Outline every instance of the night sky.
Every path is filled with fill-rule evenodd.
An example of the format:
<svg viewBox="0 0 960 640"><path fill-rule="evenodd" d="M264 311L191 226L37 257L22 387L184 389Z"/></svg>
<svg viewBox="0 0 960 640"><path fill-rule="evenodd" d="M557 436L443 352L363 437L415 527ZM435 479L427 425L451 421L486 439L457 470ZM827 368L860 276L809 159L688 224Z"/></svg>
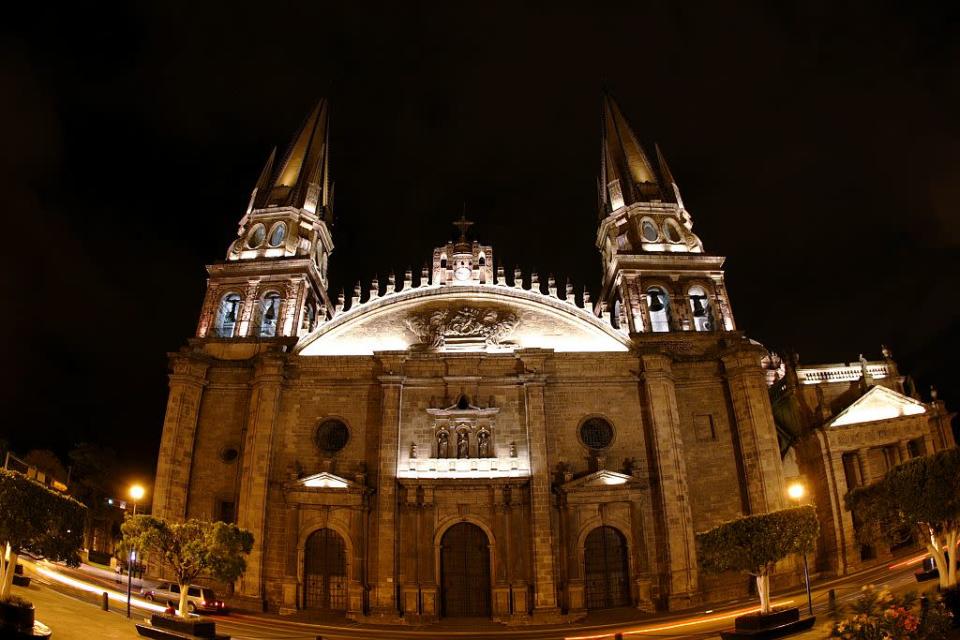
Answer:
<svg viewBox="0 0 960 640"><path fill-rule="evenodd" d="M646 146L660 142L708 252L727 256L727 281L739 327L771 348L794 348L806 363L876 359L884 342L925 391L934 382L953 409L960 407L958 348L960 248L960 14L955 3L782 3L630 3L630 9L583 2L579 11L549 3L477 3L471 10L458 3L331 4L262 2L256 5L163 2L151 7L143 3L17 3L0 25L0 194L4 225L0 435L21 451L46 446L62 454L83 439L112 446L125 457L127 474L152 474L166 400L166 356L194 333L205 285L205 264L223 259L260 168L273 145L283 147L320 96L332 99L332 170L336 185L334 243L330 269L335 289L425 263L434 247L451 238L464 203L474 237L493 245L497 261L599 290L600 266L595 240L601 87L609 87Z"/></svg>

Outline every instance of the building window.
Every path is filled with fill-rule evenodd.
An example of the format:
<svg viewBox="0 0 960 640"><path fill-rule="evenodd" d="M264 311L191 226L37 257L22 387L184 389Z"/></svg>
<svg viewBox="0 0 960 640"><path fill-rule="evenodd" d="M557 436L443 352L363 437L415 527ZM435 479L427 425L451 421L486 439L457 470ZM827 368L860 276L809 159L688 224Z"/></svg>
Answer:
<svg viewBox="0 0 960 640"><path fill-rule="evenodd" d="M241 298L237 293L229 293L222 300L218 311L216 323L216 334L220 337L233 337L236 330Z"/></svg>
<svg viewBox="0 0 960 640"><path fill-rule="evenodd" d="M266 235L266 230L264 224L256 224L248 235L247 246L252 249L260 247L263 243Z"/></svg>
<svg viewBox="0 0 960 640"><path fill-rule="evenodd" d="M652 220L648 219L644 219L641 224L641 231L644 242L653 243L659 241L659 233L656 226Z"/></svg>
<svg viewBox="0 0 960 640"><path fill-rule="evenodd" d="M694 414L694 428L697 440L702 442L713 441L717 440L716 432L712 415L708 414Z"/></svg>
<svg viewBox="0 0 960 640"><path fill-rule="evenodd" d="M230 501L224 500L218 500L216 508L216 518L218 521L230 524L236 522L235 504L231 499Z"/></svg>
<svg viewBox="0 0 960 640"><path fill-rule="evenodd" d="M346 445L349 439L349 430L343 421L334 418L330 418L323 421L318 427L315 434L315 444L322 452L331 455L341 451Z"/></svg>
<svg viewBox="0 0 960 640"><path fill-rule="evenodd" d="M860 486L859 477L859 469L856 454L852 453L846 453L842 455L842 461L846 484L849 491Z"/></svg>
<svg viewBox="0 0 960 640"><path fill-rule="evenodd" d="M911 458L919 457L925 455L925 446L922 438L919 438L908 441L908 452Z"/></svg>
<svg viewBox="0 0 960 640"><path fill-rule="evenodd" d="M261 305L261 310L259 328L259 337L275 337L277 334L277 327L280 308L280 295L274 291L264 296Z"/></svg>
<svg viewBox="0 0 960 640"><path fill-rule="evenodd" d="M706 291L700 285L694 285L688 291L688 296L690 307L694 322L694 327L696 331L713 331L715 327L712 308Z"/></svg>
<svg viewBox="0 0 960 640"><path fill-rule="evenodd" d="M579 428L579 434L581 442L588 448L594 451L599 451L607 448L612 444L614 437L614 430L612 425L605 419L598 417L591 417L584 421Z"/></svg>
<svg viewBox="0 0 960 640"><path fill-rule="evenodd" d="M679 227L675 221L671 219L665 219L663 226L665 236L670 243L680 243L682 240L682 236Z"/></svg>
<svg viewBox="0 0 960 640"><path fill-rule="evenodd" d="M271 247L279 247L283 242L286 236L286 224L283 222L277 222L274 226L270 234L270 237L268 243Z"/></svg>
<svg viewBox="0 0 960 640"><path fill-rule="evenodd" d="M661 287L652 287L647 290L647 301L651 324L651 330L654 332L666 332L670 331L670 316L669 299L667 294Z"/></svg>

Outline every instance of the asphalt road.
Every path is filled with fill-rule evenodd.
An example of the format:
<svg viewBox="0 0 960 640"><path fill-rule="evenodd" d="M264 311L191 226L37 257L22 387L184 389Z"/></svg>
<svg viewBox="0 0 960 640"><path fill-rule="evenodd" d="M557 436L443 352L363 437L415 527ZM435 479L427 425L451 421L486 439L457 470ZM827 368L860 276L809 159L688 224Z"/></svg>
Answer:
<svg viewBox="0 0 960 640"><path fill-rule="evenodd" d="M625 638L704 638L714 636L721 630L732 626L733 618L753 608L753 604L742 602L728 607L702 610L629 623L596 623L585 626L566 625L554 627L505 627L486 620L447 622L420 629L409 627L382 627L345 623L336 626L289 621L273 616L238 614L215 616L218 632L227 634L238 640L312 640L321 637L325 640L382 638L386 640L410 640L428 638L449 638L457 640L502 640L506 638L522 640L612 640L618 632ZM917 564L899 564L893 568L883 566L815 585L813 592L814 614L824 622L835 607L842 607L857 597L863 585L870 584L896 590L906 590L917 586L914 576ZM87 600L95 607L103 590L111 594L111 608L124 608L126 595L111 581L101 581L56 564L26 562L39 582L74 595L85 591ZM806 594L802 591L774 595L774 604L791 604L806 612ZM153 604L133 597L133 618L148 618ZM836 596L832 604L829 594L831 589Z"/></svg>

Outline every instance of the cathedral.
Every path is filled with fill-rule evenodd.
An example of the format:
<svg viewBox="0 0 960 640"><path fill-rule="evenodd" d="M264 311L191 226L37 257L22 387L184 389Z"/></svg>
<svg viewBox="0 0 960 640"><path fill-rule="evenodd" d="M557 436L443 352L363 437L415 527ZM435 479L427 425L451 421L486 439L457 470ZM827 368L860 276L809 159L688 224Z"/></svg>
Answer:
<svg viewBox="0 0 960 640"><path fill-rule="evenodd" d="M739 331L725 284L724 258L707 252L660 148L644 149L614 99L603 97L598 215L595 239L603 271L599 298L534 273L506 272L492 245L474 237L462 216L453 239L433 249L427 267L337 295L328 290L327 271L334 252L329 103L320 100L282 155L269 155L224 260L208 266L207 288L195 336L170 358L170 386L154 488L153 514L175 520L195 518L235 522L256 537L245 575L233 586L236 601L286 614L305 609L334 612L355 620L420 624L444 618L479 617L515 624L575 620L594 608L631 607L651 613L746 595L749 582L741 576L710 576L699 571L694 534L733 518L789 506L786 485L795 478L806 482L822 522L815 571L839 575L889 556L889 550L860 547L842 495L900 461L954 445L949 414L939 400L922 401L885 348L883 360L831 365L801 365L796 355L774 354Z"/></svg>

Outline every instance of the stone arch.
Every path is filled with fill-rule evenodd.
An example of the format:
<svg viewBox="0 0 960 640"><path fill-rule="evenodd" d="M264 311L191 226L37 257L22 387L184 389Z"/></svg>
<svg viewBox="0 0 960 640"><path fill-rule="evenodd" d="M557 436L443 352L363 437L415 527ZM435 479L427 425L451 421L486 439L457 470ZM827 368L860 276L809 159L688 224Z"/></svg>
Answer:
<svg viewBox="0 0 960 640"><path fill-rule="evenodd" d="M631 536L627 535L624 528L608 522L596 522L595 526L583 528L580 533L578 545L579 566L583 568L584 606L588 609L598 609L631 605L636 601L633 586L635 574L634 552ZM618 554L611 555L611 543L621 548ZM594 546L588 555L587 545ZM594 571L589 570L592 563ZM619 565L619 569L612 570Z"/></svg>
<svg viewBox="0 0 960 640"><path fill-rule="evenodd" d="M438 590L439 610L444 617L489 616L493 614L494 606L495 543L491 530L484 523L472 518L460 517L450 519L435 533L435 548L436 558L435 567ZM477 531L487 543L480 546L481 552L470 551L477 542Z"/></svg>
<svg viewBox="0 0 960 640"><path fill-rule="evenodd" d="M315 518L301 524L298 536L297 549L297 574L298 583L303 584L304 576L304 567L306 544L310 535L324 528L333 530L344 540L345 546L347 580L354 581L359 581L359 560L355 554L356 546L350 534L348 526L334 518L324 517L318 522Z"/></svg>

